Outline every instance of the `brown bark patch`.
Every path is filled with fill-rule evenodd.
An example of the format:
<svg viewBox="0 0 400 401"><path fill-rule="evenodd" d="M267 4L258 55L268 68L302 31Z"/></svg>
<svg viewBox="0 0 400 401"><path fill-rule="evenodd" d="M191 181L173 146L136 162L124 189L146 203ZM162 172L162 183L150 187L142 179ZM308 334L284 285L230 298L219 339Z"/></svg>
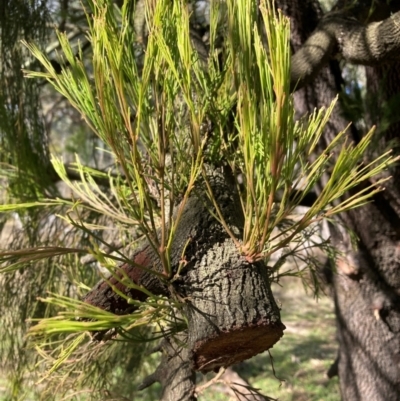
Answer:
<svg viewBox="0 0 400 401"><path fill-rule="evenodd" d="M216 244L205 252L193 266L189 266L183 277L186 298L185 311L188 321L188 346L192 353L193 369L205 372L232 365L249 358L273 346L283 334L285 326L281 323L279 309L273 297L270 286L267 267L262 263L251 264L238 254L235 243L228 237L224 242Z"/></svg>
<svg viewBox="0 0 400 401"><path fill-rule="evenodd" d="M193 357L194 369L204 372L219 368L221 366L229 366L250 358L270 348L282 337L285 326L280 322L272 324L267 321L260 321L255 324L244 327L234 327L229 330L225 330L206 340L198 341L195 346L193 352Z"/></svg>

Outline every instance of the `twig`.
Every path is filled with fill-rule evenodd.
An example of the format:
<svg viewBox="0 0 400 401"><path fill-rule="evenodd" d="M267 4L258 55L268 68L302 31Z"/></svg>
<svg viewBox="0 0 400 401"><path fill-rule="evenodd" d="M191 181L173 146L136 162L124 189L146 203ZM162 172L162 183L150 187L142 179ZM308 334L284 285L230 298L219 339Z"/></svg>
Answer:
<svg viewBox="0 0 400 401"><path fill-rule="evenodd" d="M221 367L215 377L207 382L203 385L201 386L197 386L195 390L195 393L199 394L212 385L218 382L222 375L225 373L226 369L225 367Z"/></svg>

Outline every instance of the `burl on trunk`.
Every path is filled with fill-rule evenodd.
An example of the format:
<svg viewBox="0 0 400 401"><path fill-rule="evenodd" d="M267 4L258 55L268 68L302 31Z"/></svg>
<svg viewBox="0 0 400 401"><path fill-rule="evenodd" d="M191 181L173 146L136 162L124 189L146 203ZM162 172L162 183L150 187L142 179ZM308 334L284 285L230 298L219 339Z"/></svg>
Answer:
<svg viewBox="0 0 400 401"><path fill-rule="evenodd" d="M176 272L184 254L185 266L177 277L170 281L162 281L150 272L131 265L121 266L125 273L138 285L157 295L161 294L176 298L183 303L183 310L188 322L186 342L191 369L204 372L228 366L249 358L272 347L282 337L285 327L280 320L280 313L272 294L266 265L262 263L250 263L241 255L237 246L218 220L210 213L215 211L204 190L204 185L200 182L187 202L177 230L171 253L171 264ZM239 202L225 173L214 171L209 174L208 179L221 212L233 233L240 239L243 225L243 219ZM115 277L106 282L101 282L87 294L84 301L117 314L131 313L133 307L112 290L113 285L134 299L145 299L144 293L124 287ZM160 273L161 265L156 253L146 244L134 253L132 260Z"/></svg>

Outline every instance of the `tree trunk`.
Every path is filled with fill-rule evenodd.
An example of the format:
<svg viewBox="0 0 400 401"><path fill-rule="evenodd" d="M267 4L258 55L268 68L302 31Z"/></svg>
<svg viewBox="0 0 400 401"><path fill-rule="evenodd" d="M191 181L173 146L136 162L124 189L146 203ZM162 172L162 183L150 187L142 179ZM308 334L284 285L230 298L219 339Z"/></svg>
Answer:
<svg viewBox="0 0 400 401"><path fill-rule="evenodd" d="M183 312L188 322L187 330L182 335L180 343L174 343L172 337L162 345L164 351L162 361L156 372L144 381L143 389L156 380L163 384L163 400L191 400L193 396L194 377L187 372L191 370L206 372L229 366L249 358L272 347L282 337L285 326L281 323L279 310L272 295L266 264L260 263L249 264L240 254L240 250L222 225L210 212L216 213L211 202L207 202L204 183L198 182L199 191L189 198L177 229L171 253L171 263L176 278L169 284L158 279L150 270L161 272L160 260L150 246L145 245L136 252L132 259L136 263L148 268L144 270L135 265L122 265L123 272L137 285L145 287L148 291L173 297L181 303ZM241 238L243 223L240 202L230 182L229 173L224 174L217 169L209 173L208 180L217 204L230 229L237 238ZM118 314L131 313L134 309L112 287L132 298L142 300L147 296L139 290L126 287L122 282L123 274L119 273L121 278L112 277L107 281L102 281L85 296L86 302ZM107 338L106 333L94 333L94 339L101 340ZM185 267L181 268L183 254Z"/></svg>
<svg viewBox="0 0 400 401"><path fill-rule="evenodd" d="M231 239L227 240L207 250L194 266L188 271L185 283L189 290L185 311L188 318L188 346L192 351L193 366L197 370L204 372L215 370L222 366L227 367L251 357L272 347L280 339L284 327L280 321L278 310L270 289L266 268L265 264L252 264L245 262L238 252L237 248Z"/></svg>
<svg viewBox="0 0 400 401"><path fill-rule="evenodd" d="M372 203L342 216L343 222L356 233L359 239L357 252L351 251L350 239L348 235L333 234L333 242L346 253L337 264L337 272L333 276L333 286L339 345L338 370L342 399L348 401L399 401L400 387L400 253L399 187L396 183L400 182L399 168L393 170L394 179L386 184L390 189L377 195ZM324 69L311 85L295 93L295 102L299 116L329 103L340 90L341 78L337 62L331 61L329 67ZM298 49L314 28L320 12L316 1L298 1L288 2L278 0L277 4L292 18L292 42L294 49ZM382 90L390 88L392 92L389 97L400 90L398 67L392 64L385 76L387 85L383 85L382 67L370 68L370 78L374 75L374 85ZM333 136L347 125L347 122L337 109L323 137L324 145L332 140ZM398 139L400 128L398 124L385 132L383 140L386 145L394 138ZM359 138L354 127L350 132L356 142Z"/></svg>
<svg viewBox="0 0 400 401"><path fill-rule="evenodd" d="M343 400L395 401L400 399L400 209L399 205L400 193L400 170L397 166L390 170L394 177L388 182L385 192L377 195L373 203L345 215L345 221L359 238L355 275L337 275L334 280L336 312L338 321L338 336L340 344L338 371L341 382ZM400 94L400 63L392 63L367 70L369 96L375 96L386 102ZM393 146L392 140L399 140L400 123L390 125L384 132L379 133L378 152ZM383 120L372 114L372 122L379 127ZM379 88L379 92L374 92L374 88ZM384 107L382 103L378 107Z"/></svg>

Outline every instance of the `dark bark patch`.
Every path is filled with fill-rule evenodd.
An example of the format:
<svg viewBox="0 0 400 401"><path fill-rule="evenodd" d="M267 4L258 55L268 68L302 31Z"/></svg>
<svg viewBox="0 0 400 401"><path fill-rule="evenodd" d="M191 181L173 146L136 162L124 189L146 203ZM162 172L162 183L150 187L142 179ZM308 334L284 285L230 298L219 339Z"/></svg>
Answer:
<svg viewBox="0 0 400 401"><path fill-rule="evenodd" d="M238 254L235 243L230 239L226 239L224 243L216 244L205 252L200 260L188 269L184 278L186 285L185 293L188 300L185 307L188 320L188 347L192 352L191 356L194 370L205 372L232 365L249 358L272 347L282 337L285 326L281 323L279 309L276 304L271 291L267 271L267 266L262 263L251 264Z"/></svg>
<svg viewBox="0 0 400 401"><path fill-rule="evenodd" d="M220 332L216 335L209 339L197 342L193 350L193 359L194 369L200 371L205 372L217 369L221 366L229 366L250 358L270 348L282 337L285 326L280 322L272 323L261 319L259 322L245 327L234 327L229 330L225 330Z"/></svg>

